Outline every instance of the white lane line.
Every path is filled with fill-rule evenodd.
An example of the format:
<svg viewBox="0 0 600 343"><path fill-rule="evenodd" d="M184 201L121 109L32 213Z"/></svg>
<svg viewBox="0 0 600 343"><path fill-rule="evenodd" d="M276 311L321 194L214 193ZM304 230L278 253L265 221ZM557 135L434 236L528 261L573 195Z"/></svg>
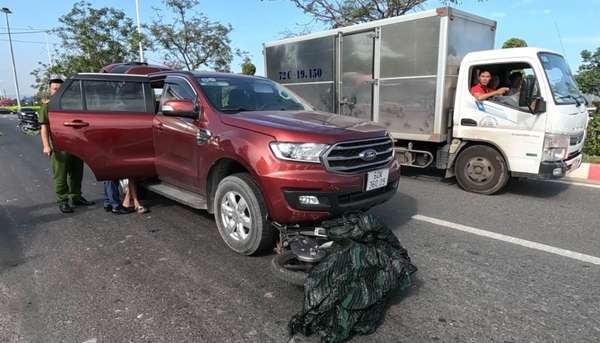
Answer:
<svg viewBox="0 0 600 343"><path fill-rule="evenodd" d="M473 234L506 242L525 247L550 253L593 264L600 265L600 258L593 256L580 253L547 245L514 237L501 234L480 229L447 221L426 216L417 214L412 216L412 219L429 223Z"/></svg>
<svg viewBox="0 0 600 343"><path fill-rule="evenodd" d="M592 188L600 188L600 184L587 183L571 181L561 180L544 180L547 182L559 183L577 186L580 186Z"/></svg>

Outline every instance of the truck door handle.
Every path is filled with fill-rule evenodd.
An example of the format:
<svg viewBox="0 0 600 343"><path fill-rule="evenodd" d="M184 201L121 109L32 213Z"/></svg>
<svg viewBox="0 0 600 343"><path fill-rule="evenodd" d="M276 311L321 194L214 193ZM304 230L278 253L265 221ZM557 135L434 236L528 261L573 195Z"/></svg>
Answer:
<svg viewBox="0 0 600 343"><path fill-rule="evenodd" d="M477 126L477 122L475 120L471 119L461 119L461 125L464 126Z"/></svg>
<svg viewBox="0 0 600 343"><path fill-rule="evenodd" d="M64 126L77 128L86 127L90 125L88 124L90 123L79 120L72 120L74 121L64 122L63 124Z"/></svg>

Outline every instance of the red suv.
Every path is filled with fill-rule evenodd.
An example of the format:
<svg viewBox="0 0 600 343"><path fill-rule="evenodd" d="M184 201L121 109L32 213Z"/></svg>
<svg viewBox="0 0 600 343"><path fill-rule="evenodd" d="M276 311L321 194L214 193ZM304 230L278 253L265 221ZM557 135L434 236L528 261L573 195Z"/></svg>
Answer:
<svg viewBox="0 0 600 343"><path fill-rule="evenodd" d="M399 164L394 158L393 143L386 130L371 123L349 117L314 111L310 105L279 84L263 78L212 72L161 71L145 75L102 73L83 73L69 79L53 97L49 105L49 116L53 143L56 149L70 152L84 160L99 181L130 177L145 181L149 189L187 205L213 213L221 236L232 249L241 254L251 254L272 246L276 236L271 223L290 224L315 222L352 210L364 210L388 200L396 193L399 177Z"/></svg>

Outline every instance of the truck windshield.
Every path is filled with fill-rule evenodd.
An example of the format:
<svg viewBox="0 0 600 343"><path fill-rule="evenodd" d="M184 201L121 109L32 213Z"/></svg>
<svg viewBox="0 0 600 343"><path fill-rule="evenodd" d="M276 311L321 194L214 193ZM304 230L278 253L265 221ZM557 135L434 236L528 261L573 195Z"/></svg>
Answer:
<svg viewBox="0 0 600 343"><path fill-rule="evenodd" d="M565 104L578 104L584 100L577 87L570 69L562 56L551 53L540 53L539 56L549 83L556 104L560 105Z"/></svg>
<svg viewBox="0 0 600 343"><path fill-rule="evenodd" d="M307 110L312 111L312 107L290 91L284 87L272 81L255 78L234 76L229 77L225 76L220 76L216 77L198 77L197 80L205 95L213 107L218 110L225 113L236 113L246 111L274 110L281 111Z"/></svg>

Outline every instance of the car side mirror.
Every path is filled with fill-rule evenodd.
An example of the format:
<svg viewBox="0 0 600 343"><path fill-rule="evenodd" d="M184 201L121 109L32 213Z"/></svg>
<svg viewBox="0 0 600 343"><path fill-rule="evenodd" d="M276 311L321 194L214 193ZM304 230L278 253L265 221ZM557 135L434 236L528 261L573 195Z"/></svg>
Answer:
<svg viewBox="0 0 600 343"><path fill-rule="evenodd" d="M200 110L199 106L196 101L188 99L178 99L176 100L167 100L162 106L162 114L168 116L172 116L192 118L194 119L198 118Z"/></svg>

